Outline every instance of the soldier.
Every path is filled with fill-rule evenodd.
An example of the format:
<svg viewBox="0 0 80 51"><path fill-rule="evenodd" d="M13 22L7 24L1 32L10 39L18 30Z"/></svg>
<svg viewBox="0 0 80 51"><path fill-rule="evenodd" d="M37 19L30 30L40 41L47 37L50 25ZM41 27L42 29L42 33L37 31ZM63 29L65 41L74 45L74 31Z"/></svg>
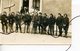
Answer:
<svg viewBox="0 0 80 51"><path fill-rule="evenodd" d="M21 21L22 17L20 13L21 12L17 12L16 16L15 17L16 29L16 31L17 33L19 28L21 33L22 33L21 25Z"/></svg>
<svg viewBox="0 0 80 51"><path fill-rule="evenodd" d="M28 8L26 7L21 7L21 11L19 12L22 14L26 14L24 13L28 12Z"/></svg>
<svg viewBox="0 0 80 51"><path fill-rule="evenodd" d="M48 20L47 15L48 14L44 13L42 23L42 33L46 34L46 28L48 25Z"/></svg>
<svg viewBox="0 0 80 51"><path fill-rule="evenodd" d="M20 12L21 14L25 13L24 8L22 6Z"/></svg>
<svg viewBox="0 0 80 51"><path fill-rule="evenodd" d="M32 22L33 20L33 30L32 28L33 33L35 33L36 35L37 31L38 21L38 13L34 13L33 18Z"/></svg>
<svg viewBox="0 0 80 51"><path fill-rule="evenodd" d="M9 23L9 27L10 33L13 33L13 27L14 23L15 13L13 11L11 14L10 13L8 17Z"/></svg>
<svg viewBox="0 0 80 51"><path fill-rule="evenodd" d="M63 37L67 37L68 30L69 26L69 19L67 15L68 14L64 14L64 18L63 27L65 32L65 36Z"/></svg>
<svg viewBox="0 0 80 51"><path fill-rule="evenodd" d="M23 19L25 25L24 28L24 33L25 33L26 27L27 25L27 31L26 32L29 33L29 29L32 18L28 12L23 16L22 20Z"/></svg>
<svg viewBox="0 0 80 51"><path fill-rule="evenodd" d="M1 16L1 21L3 34L6 33L8 33L8 25L7 27L8 20L7 13L5 12L3 12Z"/></svg>
<svg viewBox="0 0 80 51"><path fill-rule="evenodd" d="M42 28L42 20L43 22L42 17L42 13L39 13L38 20L38 21L39 33L43 33L41 32Z"/></svg>
<svg viewBox="0 0 80 51"><path fill-rule="evenodd" d="M62 32L63 24L63 16L59 13L58 12L58 17L56 21L57 27L58 25L59 32L59 36L62 36Z"/></svg>
<svg viewBox="0 0 80 51"><path fill-rule="evenodd" d="M55 20L56 22L55 16L52 15L54 14L50 14L50 17L48 23L49 21L49 30L50 34L49 32L50 35L54 35L54 30Z"/></svg>

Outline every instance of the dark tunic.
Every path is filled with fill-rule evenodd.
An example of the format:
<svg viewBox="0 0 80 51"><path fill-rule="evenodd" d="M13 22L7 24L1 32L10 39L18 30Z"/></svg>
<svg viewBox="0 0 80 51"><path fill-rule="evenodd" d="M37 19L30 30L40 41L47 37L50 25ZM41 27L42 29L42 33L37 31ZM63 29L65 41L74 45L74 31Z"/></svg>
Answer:
<svg viewBox="0 0 80 51"><path fill-rule="evenodd" d="M15 19L14 15L9 15L8 20L9 20L9 24L13 24L14 22L14 17Z"/></svg>
<svg viewBox="0 0 80 51"><path fill-rule="evenodd" d="M8 17L5 15L1 15L1 23L3 24L7 24L8 22Z"/></svg>
<svg viewBox="0 0 80 51"><path fill-rule="evenodd" d="M48 23L49 21L49 25L54 25L56 20L55 17L50 17Z"/></svg>

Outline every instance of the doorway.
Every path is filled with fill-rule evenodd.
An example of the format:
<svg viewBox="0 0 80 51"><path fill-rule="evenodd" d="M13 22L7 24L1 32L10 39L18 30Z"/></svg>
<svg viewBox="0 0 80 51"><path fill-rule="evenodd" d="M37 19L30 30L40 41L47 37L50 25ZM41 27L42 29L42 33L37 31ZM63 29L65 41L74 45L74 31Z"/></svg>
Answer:
<svg viewBox="0 0 80 51"><path fill-rule="evenodd" d="M29 0L22 0L23 4L22 5L22 10L21 8L22 12L29 12Z"/></svg>

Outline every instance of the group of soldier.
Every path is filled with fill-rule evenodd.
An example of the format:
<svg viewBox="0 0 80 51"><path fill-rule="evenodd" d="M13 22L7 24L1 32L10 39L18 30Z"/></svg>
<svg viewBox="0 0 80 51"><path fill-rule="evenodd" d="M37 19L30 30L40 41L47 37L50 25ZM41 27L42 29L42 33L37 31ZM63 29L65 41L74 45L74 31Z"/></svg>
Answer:
<svg viewBox="0 0 80 51"><path fill-rule="evenodd" d="M69 19L67 14L63 14L63 15L60 13L58 13L58 17L56 18L52 13L48 16L45 12L44 14L40 12L41 13L36 13L38 12L31 14L29 12L23 13L18 12L15 14L14 12L10 13L9 12L8 16L6 12L4 12L0 15L0 19L1 21L3 34L17 32L15 33L19 32L20 29L20 33L30 33L29 28L30 30L30 25L32 25L32 31L31 32L35 34L39 33L40 34L46 34L54 36L55 32L54 34L55 24L57 28L58 26L59 34L58 36L62 36L63 31L61 30L63 29L65 33L65 37L67 37L68 30L69 26ZM24 25L24 29L22 31L22 25ZM14 22L15 24L15 31L14 28ZM47 28L48 26L48 30L47 32ZM9 28L9 33L8 31Z"/></svg>

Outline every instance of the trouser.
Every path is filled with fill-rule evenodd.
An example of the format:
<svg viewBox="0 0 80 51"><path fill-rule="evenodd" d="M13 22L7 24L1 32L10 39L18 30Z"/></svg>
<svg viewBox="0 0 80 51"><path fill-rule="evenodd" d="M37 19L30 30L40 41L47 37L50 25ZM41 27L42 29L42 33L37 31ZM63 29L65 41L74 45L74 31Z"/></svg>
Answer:
<svg viewBox="0 0 80 51"><path fill-rule="evenodd" d="M2 29L3 33L8 33L8 28L7 23L3 24L2 22Z"/></svg>
<svg viewBox="0 0 80 51"><path fill-rule="evenodd" d="M17 33L19 28L21 33L22 33L21 24L19 23L17 24L16 25L16 31Z"/></svg>
<svg viewBox="0 0 80 51"><path fill-rule="evenodd" d="M45 34L46 34L46 27L48 26L44 25L42 27L42 33Z"/></svg>
<svg viewBox="0 0 80 51"><path fill-rule="evenodd" d="M48 30L50 35L54 35L54 25L49 25L49 30Z"/></svg>
<svg viewBox="0 0 80 51"><path fill-rule="evenodd" d="M32 29L33 33L37 33L37 24L35 23L33 23L33 31Z"/></svg>
<svg viewBox="0 0 80 51"><path fill-rule="evenodd" d="M59 36L62 36L62 26L58 26L59 32Z"/></svg>
<svg viewBox="0 0 80 51"><path fill-rule="evenodd" d="M39 29L39 33L41 33L41 27L42 26L38 25Z"/></svg>
<svg viewBox="0 0 80 51"><path fill-rule="evenodd" d="M13 24L15 23L9 23L9 30L11 34L13 31Z"/></svg>
<svg viewBox="0 0 80 51"><path fill-rule="evenodd" d="M29 31L30 23L25 23L24 30L24 34L25 32L29 33ZM26 29L26 25L27 27L27 32Z"/></svg>
<svg viewBox="0 0 80 51"><path fill-rule="evenodd" d="M39 33L42 33L42 25L40 23L38 26Z"/></svg>
<svg viewBox="0 0 80 51"><path fill-rule="evenodd" d="M69 26L64 26L65 36L67 36Z"/></svg>

